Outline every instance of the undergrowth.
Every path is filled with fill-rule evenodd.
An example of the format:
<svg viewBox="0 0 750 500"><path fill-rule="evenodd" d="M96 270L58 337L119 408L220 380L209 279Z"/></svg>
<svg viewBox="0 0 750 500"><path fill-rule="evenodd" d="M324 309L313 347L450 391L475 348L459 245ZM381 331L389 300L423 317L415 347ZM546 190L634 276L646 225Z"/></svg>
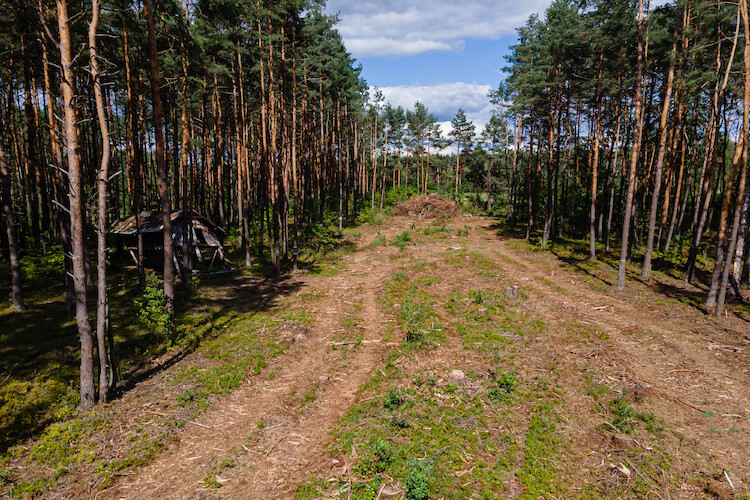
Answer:
<svg viewBox="0 0 750 500"><path fill-rule="evenodd" d="M560 438L556 427L557 415L554 404L547 403L550 384L535 379L530 383L512 363L512 342L504 335L535 336L546 330L546 325L538 319L512 311L510 306L523 299L507 299L490 290L456 291L445 297L446 280L435 276L435 263L420 262L392 275L382 304L385 312L392 314L405 340L388 355L370 380L361 389L359 401L342 418L329 446L332 455L354 462L350 475L328 479L314 476L297 490L297 498L316 498L322 496L343 496L354 499L373 499L386 488L395 488L409 499L448 498L506 498L510 483L522 482L528 498L553 494L563 490L556 477ZM443 348L448 330L464 338L464 347L475 354L456 380L448 367L432 361L419 363L412 360L448 356ZM537 408L527 430L518 429L524 425L513 415L526 404ZM481 266L491 261L480 256L456 253L460 263L468 256ZM457 321L450 323L435 309L438 303Z"/></svg>

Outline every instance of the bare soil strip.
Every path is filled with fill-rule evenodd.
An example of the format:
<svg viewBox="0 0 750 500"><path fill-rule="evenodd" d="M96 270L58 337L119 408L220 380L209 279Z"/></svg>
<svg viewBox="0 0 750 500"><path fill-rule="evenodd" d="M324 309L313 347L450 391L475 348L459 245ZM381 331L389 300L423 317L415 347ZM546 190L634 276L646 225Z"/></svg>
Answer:
<svg viewBox="0 0 750 500"><path fill-rule="evenodd" d="M308 335L294 343L288 354L274 359L260 376L253 377L182 431L180 439L152 463L139 469L137 475L128 476L103 493L99 498L188 498L200 496L209 488L204 479L235 450L234 466L219 473L215 480L221 485L221 496L249 498L277 498L291 495L294 488L324 461L325 445L340 416L351 404L360 385L367 379L385 351L382 335L383 317L376 300L377 290L389 272L382 262L370 262L370 258L379 256L376 250L359 251L346 258L345 271L334 277L309 279L309 286L323 296L309 307L316 320ZM361 317L363 330L361 345L349 352L344 363L332 356L331 347L348 301L358 297L362 299ZM307 395L314 399L302 408L298 396ZM262 375L274 373L270 381Z"/></svg>
<svg viewBox="0 0 750 500"><path fill-rule="evenodd" d="M408 259L431 259L453 242L486 255L503 267L505 276L529 296L524 306L549 322L551 334L549 346L529 345L540 356L548 356L574 371L594 370L614 390L638 395L667 426L669 452L673 455L672 484L663 486L671 498L702 496L707 487L721 495L748 492L750 435L747 424L750 407L750 378L746 351L749 340L747 322L735 317L716 319L678 301L664 299L685 292L685 284L662 276L647 285L629 280L626 292L619 293L612 287L616 271L600 263L593 266L580 265L577 273L550 252L529 252L520 241L498 237L485 219L461 217L459 223L471 226L467 236L421 244L407 249ZM198 498L217 494L229 498L288 498L311 476L336 477L344 466L327 453L326 446L342 415L356 402L358 389L372 374L389 349L384 337L386 318L377 301L382 287L396 267L393 247L363 247L345 258L342 272L332 277L303 278L307 285L321 296L309 305L316 321L306 339L296 342L287 354L274 359L260 376L253 377L180 432L180 440L146 466L96 496L100 498ZM580 481L591 480L591 471L607 467L617 450L607 433L580 422L580 412L591 412L595 401L580 390L567 390L561 409L570 457L579 457ZM362 337L348 344L336 340L348 315L357 316ZM389 241L412 224L410 219L399 218L379 228ZM572 330L589 327L602 334L588 338L566 338ZM375 238L375 228L363 228L362 242L368 243ZM730 471L733 489L721 477L723 470ZM450 336L443 348L461 349ZM214 480L221 489L213 489L206 478ZM220 466L230 456L232 467ZM521 494L512 484L508 494Z"/></svg>

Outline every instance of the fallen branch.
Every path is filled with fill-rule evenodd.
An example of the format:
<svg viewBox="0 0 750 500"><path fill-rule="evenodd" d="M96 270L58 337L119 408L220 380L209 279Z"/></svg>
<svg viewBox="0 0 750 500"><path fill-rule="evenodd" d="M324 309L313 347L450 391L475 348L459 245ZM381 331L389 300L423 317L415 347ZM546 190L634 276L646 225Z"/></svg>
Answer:
<svg viewBox="0 0 750 500"><path fill-rule="evenodd" d="M288 437L288 434L286 434L280 438L266 453L267 458L273 450L279 445L281 441Z"/></svg>
<svg viewBox="0 0 750 500"><path fill-rule="evenodd" d="M209 429L213 429L212 427L193 421L188 420L188 421L185 422L204 428Z"/></svg>

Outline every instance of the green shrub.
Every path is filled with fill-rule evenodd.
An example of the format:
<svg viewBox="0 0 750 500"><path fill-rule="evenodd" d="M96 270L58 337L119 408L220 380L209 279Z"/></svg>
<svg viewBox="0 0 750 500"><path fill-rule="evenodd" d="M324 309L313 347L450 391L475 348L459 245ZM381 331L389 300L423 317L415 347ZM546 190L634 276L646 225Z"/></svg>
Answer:
<svg viewBox="0 0 750 500"><path fill-rule="evenodd" d="M630 433L634 432L639 422L643 422L649 432L654 433L659 432L663 429L662 422L658 421L654 415L650 412L639 412L631 406L625 397L617 397L608 404L607 409L613 417L611 425L624 433Z"/></svg>
<svg viewBox="0 0 750 500"><path fill-rule="evenodd" d="M154 272L146 275L146 286L143 292L143 296L135 300L135 303L138 308L138 320L153 331L160 334L167 340L170 345L174 345L179 340L171 317L171 313L166 309L167 302L161 281Z"/></svg>
<svg viewBox="0 0 750 500"><path fill-rule="evenodd" d="M379 232L378 233L372 244L374 246L385 246L386 244L386 240L384 235Z"/></svg>
<svg viewBox="0 0 750 500"><path fill-rule="evenodd" d="M188 297L192 297L196 296L201 284L201 281L199 277L194 275L189 275L185 278L187 278L183 284L184 285L186 294Z"/></svg>
<svg viewBox="0 0 750 500"><path fill-rule="evenodd" d="M405 325L406 332L405 343L419 343L423 341L425 336L424 333L425 326L424 324L430 315L431 305L425 292L419 290L417 284L413 284L404 296L404 300L400 309L400 313Z"/></svg>
<svg viewBox="0 0 750 500"><path fill-rule="evenodd" d="M404 250L405 247L411 244L412 240L409 231L404 231L398 235L394 239L393 246L395 246L401 250Z"/></svg>
<svg viewBox="0 0 750 500"><path fill-rule="evenodd" d="M491 399L498 400L507 400L509 399L517 384L517 380L515 378L515 373L512 369L507 371L500 371L499 377L495 377L495 385L488 390L487 394Z"/></svg>
<svg viewBox="0 0 750 500"><path fill-rule="evenodd" d="M430 464L413 460L411 460L407 467L407 476L404 482L407 491L406 500L428 500L429 496L429 482Z"/></svg>
<svg viewBox="0 0 750 500"><path fill-rule="evenodd" d="M61 250L58 252L52 252L45 254L28 254L21 257L20 262L24 280L30 280L59 275L64 272L64 256Z"/></svg>
<svg viewBox="0 0 750 500"><path fill-rule="evenodd" d="M385 409L390 410L394 409L400 406L403 402L403 394L397 387L391 386L386 393L383 398L383 405Z"/></svg>
<svg viewBox="0 0 750 500"><path fill-rule="evenodd" d="M484 292L480 290L475 290L477 291L471 291L470 294L473 298L473 302L476 304L482 304L484 301Z"/></svg>
<svg viewBox="0 0 750 500"><path fill-rule="evenodd" d="M341 243L342 235L338 229L338 213L326 209L324 213L322 221L306 226L306 232L305 236L309 246L314 250L320 252L329 252L338 247Z"/></svg>
<svg viewBox="0 0 750 500"><path fill-rule="evenodd" d="M392 462L393 458L393 449L389 443L382 439L377 439L372 445L372 451L374 455L378 460L378 461L386 466Z"/></svg>

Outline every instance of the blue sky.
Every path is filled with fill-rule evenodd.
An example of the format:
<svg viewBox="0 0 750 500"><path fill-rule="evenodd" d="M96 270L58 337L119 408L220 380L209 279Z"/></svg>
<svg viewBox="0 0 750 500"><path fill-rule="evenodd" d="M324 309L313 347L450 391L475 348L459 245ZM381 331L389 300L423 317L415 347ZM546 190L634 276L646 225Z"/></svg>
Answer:
<svg viewBox="0 0 750 500"><path fill-rule="evenodd" d="M441 83L457 81L469 83L486 83L496 87L502 77L501 70L505 63L504 57L508 52L508 47L516 41L515 35L494 40L467 39L462 50L434 52L428 52L416 55L395 58L383 57L365 57L357 60L363 65L363 76L370 84L378 86L419 85L433 85Z"/></svg>
<svg viewBox="0 0 750 500"><path fill-rule="evenodd" d="M412 108L415 101L420 100L438 117L445 132L449 130L448 123L459 107L463 109L480 131L493 112L487 97L488 90L496 88L503 78L501 70L506 64L503 56L509 52L509 46L516 42L516 28L524 25L530 15L537 12L542 18L551 0L328 0L326 10L330 14L338 13L341 19L337 26L349 51L363 66L363 76L370 86L379 88L391 104ZM651 0L651 8L668 3L672 0Z"/></svg>
<svg viewBox="0 0 750 500"><path fill-rule="evenodd" d="M443 123L443 129L448 130L447 123L459 108L464 108L469 118L480 128L487 122L492 110L487 97L489 90L496 88L503 78L502 67L506 65L504 57L516 40L515 28L524 24L531 13L543 13L551 0L408 0L328 0L326 12L339 15L341 20L337 26L348 49L363 67L362 75L370 86L379 88L391 104L412 108L415 101L420 99Z"/></svg>

